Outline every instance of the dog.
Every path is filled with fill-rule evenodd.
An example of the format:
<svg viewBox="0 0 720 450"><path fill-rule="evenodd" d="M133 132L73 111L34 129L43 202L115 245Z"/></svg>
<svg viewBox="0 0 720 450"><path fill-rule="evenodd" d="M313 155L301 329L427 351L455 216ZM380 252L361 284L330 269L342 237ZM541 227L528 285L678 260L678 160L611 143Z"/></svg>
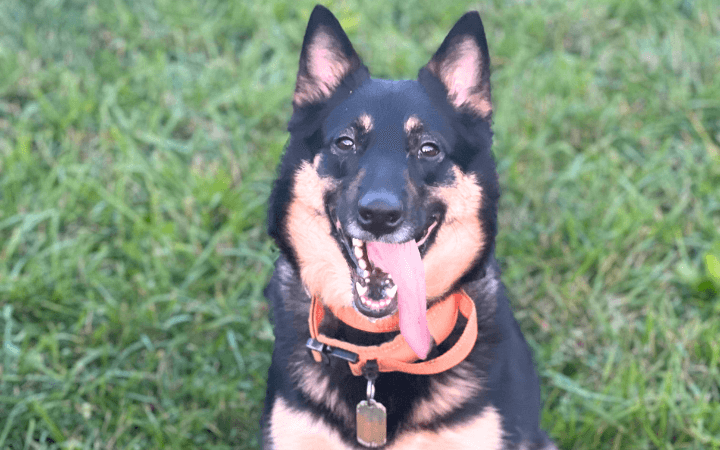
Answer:
<svg viewBox="0 0 720 450"><path fill-rule="evenodd" d="M459 19L416 80L392 81L372 78L337 20L327 8L317 5L310 16L301 51L287 145L269 201L268 231L281 251L265 294L270 303L276 336L261 424L263 449L358 449L379 447L395 450L426 448L449 449L556 449L539 424L541 405L539 381L528 346L511 311L494 254L499 186L492 150L490 62L484 29L478 12L469 12Z"/></svg>

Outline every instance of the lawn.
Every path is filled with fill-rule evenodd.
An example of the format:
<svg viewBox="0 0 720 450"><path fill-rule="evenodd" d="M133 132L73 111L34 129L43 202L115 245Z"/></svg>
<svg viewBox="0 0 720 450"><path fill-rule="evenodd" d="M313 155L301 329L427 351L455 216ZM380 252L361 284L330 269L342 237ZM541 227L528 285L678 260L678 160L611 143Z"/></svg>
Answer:
<svg viewBox="0 0 720 450"><path fill-rule="evenodd" d="M312 2L283 0L261 1L0 0L0 449L255 449L273 336L262 291L278 252L264 231L266 201L284 143L299 49ZM335 12L375 77L411 78L430 57L456 19L467 9L480 10L492 54L495 146L503 192L497 252L517 316L536 355L545 403L543 425L563 449L720 449L720 9L715 0L491 1L476 3L400 0L371 3L351 0L326 4Z"/></svg>

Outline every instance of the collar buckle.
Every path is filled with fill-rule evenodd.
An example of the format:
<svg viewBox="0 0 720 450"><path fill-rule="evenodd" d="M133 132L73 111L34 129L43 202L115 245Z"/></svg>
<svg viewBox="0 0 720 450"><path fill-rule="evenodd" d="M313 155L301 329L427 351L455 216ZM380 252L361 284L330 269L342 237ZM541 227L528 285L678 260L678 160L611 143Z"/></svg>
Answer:
<svg viewBox="0 0 720 450"><path fill-rule="evenodd" d="M333 347L323 343L313 338L309 338L306 343L306 347L311 351L316 352L320 354L324 363L329 365L329 357L333 357L338 358L353 364L358 362L359 358L357 353L345 350L337 347Z"/></svg>

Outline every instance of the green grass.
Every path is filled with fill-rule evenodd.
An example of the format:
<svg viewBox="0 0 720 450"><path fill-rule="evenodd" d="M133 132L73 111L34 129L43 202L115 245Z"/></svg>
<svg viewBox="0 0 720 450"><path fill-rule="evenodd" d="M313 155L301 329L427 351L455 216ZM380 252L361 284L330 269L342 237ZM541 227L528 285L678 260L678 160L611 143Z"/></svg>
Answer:
<svg viewBox="0 0 720 450"><path fill-rule="evenodd" d="M312 2L65 0L1 0L0 13L0 449L258 448L257 432L273 338L262 293L277 251L264 233L265 203L285 139L298 52ZM420 0L367 3L352 0L329 3L375 76L413 78L463 11L479 8L486 27L494 69L495 147L503 189L498 252L518 318L537 356L546 407L542 423L563 449L720 449L720 11L714 0L637 0L451 3Z"/></svg>

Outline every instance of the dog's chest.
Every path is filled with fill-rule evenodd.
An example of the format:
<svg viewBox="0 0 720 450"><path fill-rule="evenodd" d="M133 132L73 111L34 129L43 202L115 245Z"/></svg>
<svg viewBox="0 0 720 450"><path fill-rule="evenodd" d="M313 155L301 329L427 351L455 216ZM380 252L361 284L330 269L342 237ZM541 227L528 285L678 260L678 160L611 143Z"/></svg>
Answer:
<svg viewBox="0 0 720 450"><path fill-rule="evenodd" d="M453 427L445 427L436 431L422 430L409 430L403 433L387 446L387 450L411 450L423 448L440 448L450 450L462 450L467 449L498 450L503 448L501 417L493 407L486 407L481 414ZM274 449L317 450L345 450L356 449L360 446L350 446L342 440L339 433L320 417L292 408L279 396L275 401L268 430L267 430Z"/></svg>

